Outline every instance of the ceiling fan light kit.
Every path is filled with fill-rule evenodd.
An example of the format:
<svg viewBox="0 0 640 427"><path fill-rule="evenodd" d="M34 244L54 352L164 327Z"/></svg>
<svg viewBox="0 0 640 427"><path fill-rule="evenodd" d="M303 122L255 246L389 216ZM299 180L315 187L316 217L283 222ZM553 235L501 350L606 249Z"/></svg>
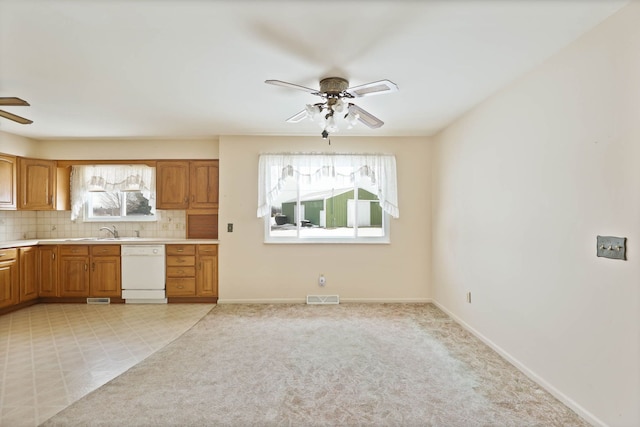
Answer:
<svg viewBox="0 0 640 427"><path fill-rule="evenodd" d="M394 92L398 90L397 85L389 80L382 80L361 85L350 88L348 80L338 77L328 77L319 81L320 90L278 80L266 80L265 83L305 91L322 98L323 102L306 105L305 109L285 120L291 123L297 123L307 118L317 122L322 129L321 136L325 139L339 130L338 121L343 120L347 123L348 130L360 121L368 127L374 129L381 127L384 122L353 103L344 101L350 99L379 94Z"/></svg>
<svg viewBox="0 0 640 427"><path fill-rule="evenodd" d="M19 98L15 97L0 97L0 106L29 106L29 103ZM16 122L22 124L29 124L33 123L33 121L17 115L8 112L0 109L0 116Z"/></svg>

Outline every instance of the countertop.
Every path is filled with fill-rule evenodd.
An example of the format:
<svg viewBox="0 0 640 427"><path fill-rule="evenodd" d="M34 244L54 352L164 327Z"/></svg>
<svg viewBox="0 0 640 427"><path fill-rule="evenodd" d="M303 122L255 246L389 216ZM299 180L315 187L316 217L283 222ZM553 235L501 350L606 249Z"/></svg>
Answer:
<svg viewBox="0 0 640 427"><path fill-rule="evenodd" d="M216 239L182 239L160 238L148 238L122 237L117 239L111 238L98 238L89 237L85 238L66 238L44 239L35 239L8 241L0 242L0 249L29 246L42 245L63 245L82 245L111 244L130 245L159 244L217 244L220 242Z"/></svg>

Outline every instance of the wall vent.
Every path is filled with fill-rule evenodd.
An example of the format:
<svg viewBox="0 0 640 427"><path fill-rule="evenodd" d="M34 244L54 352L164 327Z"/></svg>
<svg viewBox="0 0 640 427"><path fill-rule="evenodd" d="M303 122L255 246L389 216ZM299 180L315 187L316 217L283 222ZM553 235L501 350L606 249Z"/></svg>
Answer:
<svg viewBox="0 0 640 427"><path fill-rule="evenodd" d="M110 298L87 298L87 304L110 304Z"/></svg>
<svg viewBox="0 0 640 427"><path fill-rule="evenodd" d="M307 304L339 304L339 295L308 295L306 300Z"/></svg>

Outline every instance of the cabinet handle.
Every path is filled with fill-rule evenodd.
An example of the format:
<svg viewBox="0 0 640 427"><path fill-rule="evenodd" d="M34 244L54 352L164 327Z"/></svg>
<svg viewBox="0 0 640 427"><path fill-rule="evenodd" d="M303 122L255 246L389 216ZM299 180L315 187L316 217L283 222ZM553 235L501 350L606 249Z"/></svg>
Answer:
<svg viewBox="0 0 640 427"><path fill-rule="evenodd" d="M184 203L188 203L188 197L185 197L184 199Z"/></svg>
<svg viewBox="0 0 640 427"><path fill-rule="evenodd" d="M84 266L84 270L87 271L88 270L88 266L86 263Z"/></svg>
<svg viewBox="0 0 640 427"><path fill-rule="evenodd" d="M92 271L96 272L95 271L95 262L93 262L92 265Z"/></svg>
<svg viewBox="0 0 640 427"><path fill-rule="evenodd" d="M178 285L177 288L180 289L184 289L184 285Z"/></svg>
<svg viewBox="0 0 640 427"><path fill-rule="evenodd" d="M199 270L202 270L202 262L199 262L198 267Z"/></svg>
<svg viewBox="0 0 640 427"><path fill-rule="evenodd" d="M7 255L4 253L0 253L0 257L3 257Z"/></svg>
<svg viewBox="0 0 640 427"><path fill-rule="evenodd" d="M52 260L55 260L55 256L56 256L54 252L52 252Z"/></svg>
<svg viewBox="0 0 640 427"><path fill-rule="evenodd" d="M177 249L177 252L184 252L184 249Z"/></svg>

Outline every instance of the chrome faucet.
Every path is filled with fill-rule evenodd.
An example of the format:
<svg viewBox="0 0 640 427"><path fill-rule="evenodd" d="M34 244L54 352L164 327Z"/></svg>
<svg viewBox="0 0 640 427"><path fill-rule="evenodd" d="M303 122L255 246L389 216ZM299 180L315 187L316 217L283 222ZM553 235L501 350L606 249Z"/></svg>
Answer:
<svg viewBox="0 0 640 427"><path fill-rule="evenodd" d="M113 229L112 229L108 227L101 227L99 230L99 231L104 230L106 230L112 234L113 238L117 239L119 238L119 234L114 224Z"/></svg>

